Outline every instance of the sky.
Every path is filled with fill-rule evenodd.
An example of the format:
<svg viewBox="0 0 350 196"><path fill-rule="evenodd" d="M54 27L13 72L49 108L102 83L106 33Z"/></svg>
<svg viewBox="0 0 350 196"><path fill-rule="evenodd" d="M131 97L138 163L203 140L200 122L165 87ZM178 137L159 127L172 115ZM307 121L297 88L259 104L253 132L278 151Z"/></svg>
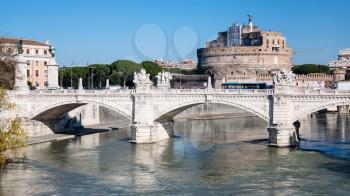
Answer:
<svg viewBox="0 0 350 196"><path fill-rule="evenodd" d="M263 30L279 31L286 37L288 46L294 49L295 53L293 59L294 64L310 63L325 64L337 58L338 50L344 48L350 48L350 0L344 0L219 0L99 0L59 0L54 1L42 0L0 0L0 32L0 36L26 38L41 41L49 40L56 48L56 60L62 66L69 66L73 63L81 65L100 63L110 63L119 59L128 59L138 61L160 59L177 61L184 59L196 59L196 49L204 46L207 41L215 39L218 31L225 31L233 22L247 23L247 14L253 15L253 23L257 25Z"/></svg>

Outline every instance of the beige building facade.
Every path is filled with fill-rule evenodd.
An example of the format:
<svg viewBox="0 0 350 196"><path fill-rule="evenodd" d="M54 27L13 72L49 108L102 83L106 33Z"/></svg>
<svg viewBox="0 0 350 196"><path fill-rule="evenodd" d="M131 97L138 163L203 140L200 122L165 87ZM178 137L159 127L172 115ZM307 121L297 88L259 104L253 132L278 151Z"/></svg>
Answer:
<svg viewBox="0 0 350 196"><path fill-rule="evenodd" d="M177 62L178 61L173 61L155 60L154 62L163 68L177 68L190 70L191 69L195 69L198 63L190 59L184 59L184 60Z"/></svg>
<svg viewBox="0 0 350 196"><path fill-rule="evenodd" d="M38 89L44 89L49 87L49 86L53 87L58 88L58 84L54 84L58 78L58 66L55 60L55 53L54 48L48 41L44 42L46 43L33 40L16 38L0 38L0 43L1 49L5 52L13 54L18 54L18 45L22 42L23 54L23 59L27 65L27 78L32 84L34 86ZM48 84L51 83L51 85Z"/></svg>
<svg viewBox="0 0 350 196"><path fill-rule="evenodd" d="M201 48L197 50L198 64L198 69L205 70L209 70L214 77L216 88L220 88L223 81L235 81L236 79L250 77L254 78L255 74L268 74L285 68L290 70L292 65L292 49L287 47L287 40L280 32L266 31L261 31L258 26L253 25L251 17L249 17L249 23L246 25L234 24L226 31L218 33L218 38L207 43L205 48Z"/></svg>
<svg viewBox="0 0 350 196"><path fill-rule="evenodd" d="M336 68L344 68L349 69L350 67L350 48L347 48L339 50L338 59L339 60L330 61L329 63L329 67L333 69Z"/></svg>

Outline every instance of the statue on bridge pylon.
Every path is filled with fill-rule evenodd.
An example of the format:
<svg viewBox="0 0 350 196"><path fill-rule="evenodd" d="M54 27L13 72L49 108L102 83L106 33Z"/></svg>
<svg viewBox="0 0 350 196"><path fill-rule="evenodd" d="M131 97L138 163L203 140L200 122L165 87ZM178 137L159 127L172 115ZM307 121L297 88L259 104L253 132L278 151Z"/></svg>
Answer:
<svg viewBox="0 0 350 196"><path fill-rule="evenodd" d="M147 74L145 69L141 69L139 73L134 72L134 78L133 82L135 83L136 88L136 92L140 92L145 93L150 92L151 88L151 87L153 84L153 83L150 79L150 74Z"/></svg>
<svg viewBox="0 0 350 196"><path fill-rule="evenodd" d="M169 89L170 87L170 81L172 78L172 74L171 76L170 72L164 72L164 69L163 71L158 73L156 77L157 79L157 88L164 89Z"/></svg>
<svg viewBox="0 0 350 196"><path fill-rule="evenodd" d="M273 82L274 92L277 93L291 93L294 89L296 86L296 75L290 70L283 68L278 72L274 74L273 75Z"/></svg>

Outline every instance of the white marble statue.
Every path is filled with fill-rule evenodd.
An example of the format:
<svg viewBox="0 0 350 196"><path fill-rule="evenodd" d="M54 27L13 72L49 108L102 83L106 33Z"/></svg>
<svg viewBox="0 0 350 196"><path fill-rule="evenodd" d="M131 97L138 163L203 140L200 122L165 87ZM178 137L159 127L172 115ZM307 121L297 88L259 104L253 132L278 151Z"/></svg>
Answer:
<svg viewBox="0 0 350 196"><path fill-rule="evenodd" d="M294 85L296 80L296 76L295 75L291 70L285 69L280 69L282 70L273 75L273 85Z"/></svg>
<svg viewBox="0 0 350 196"><path fill-rule="evenodd" d="M133 82L135 83L136 87L136 92L149 92L153 83L150 79L150 74L147 74L145 69L141 69L139 73L134 72L134 78Z"/></svg>
<svg viewBox="0 0 350 196"><path fill-rule="evenodd" d="M159 72L156 77L157 79L157 87L160 88L158 87L163 87L170 88L170 81L172 78L172 74L171 76L170 72L166 72L162 71L163 72Z"/></svg>
<svg viewBox="0 0 350 196"><path fill-rule="evenodd" d="M150 78L149 80L150 74L147 74L145 69L141 69L139 73L136 73L135 71L134 75L134 79L133 81L136 85L144 83L151 83Z"/></svg>

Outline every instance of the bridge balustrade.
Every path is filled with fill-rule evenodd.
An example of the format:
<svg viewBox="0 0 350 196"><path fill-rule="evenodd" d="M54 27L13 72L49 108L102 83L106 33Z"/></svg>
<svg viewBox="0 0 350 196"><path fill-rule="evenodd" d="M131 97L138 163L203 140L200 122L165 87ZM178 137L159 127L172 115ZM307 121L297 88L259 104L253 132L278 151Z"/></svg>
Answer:
<svg viewBox="0 0 350 196"><path fill-rule="evenodd" d="M256 94L271 95L275 93L273 89L208 89L159 89L155 88L146 93L155 94ZM92 95L115 94L137 94L136 89L124 89L110 90L106 89L100 90L85 90L81 91L77 90L70 90L65 89L61 90L35 90L29 91L29 95L70 95L85 94ZM325 88L317 89L305 87L298 87L293 89L292 94L299 95L297 94L312 95L320 95L318 94L327 95L346 95L350 94L350 90L345 90L329 89ZM9 94L16 94L16 91L8 91Z"/></svg>
<svg viewBox="0 0 350 196"><path fill-rule="evenodd" d="M268 95L273 94L273 89L159 89L155 88L146 93L155 94L261 94ZM84 94L93 95L114 94L137 94L136 89L124 89L110 90L106 89L100 90L71 90L63 89L61 90L35 90L29 91L29 95L69 95ZM15 94L15 91L8 91L9 94Z"/></svg>

